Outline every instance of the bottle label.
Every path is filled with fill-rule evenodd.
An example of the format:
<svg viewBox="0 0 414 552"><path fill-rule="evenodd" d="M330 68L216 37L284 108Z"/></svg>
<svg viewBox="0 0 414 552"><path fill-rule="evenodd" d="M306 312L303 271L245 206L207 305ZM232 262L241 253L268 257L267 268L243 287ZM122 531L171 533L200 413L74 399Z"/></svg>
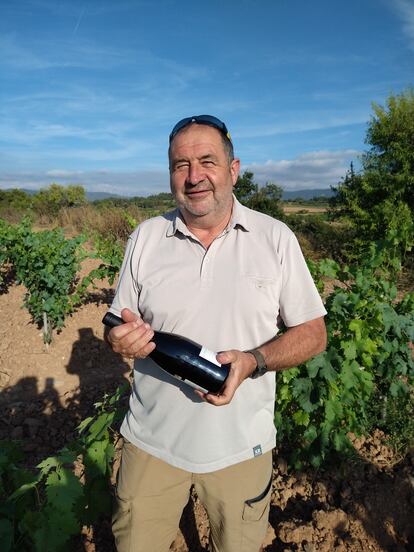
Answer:
<svg viewBox="0 0 414 552"><path fill-rule="evenodd" d="M216 355L217 354L203 346L200 351L199 356L205 359L218 366L222 366L221 365L218 361L217 362Z"/></svg>

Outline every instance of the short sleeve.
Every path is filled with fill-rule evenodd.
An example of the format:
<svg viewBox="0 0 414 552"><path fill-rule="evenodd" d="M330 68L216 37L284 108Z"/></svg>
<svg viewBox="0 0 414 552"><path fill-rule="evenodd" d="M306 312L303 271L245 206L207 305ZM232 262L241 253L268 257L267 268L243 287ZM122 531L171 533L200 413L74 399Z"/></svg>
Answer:
<svg viewBox="0 0 414 552"><path fill-rule="evenodd" d="M327 315L321 298L308 268L296 236L295 236L292 231L281 254L282 272L282 284L280 296L280 315L284 323L288 327L295 326L322 316Z"/></svg>
<svg viewBox="0 0 414 552"><path fill-rule="evenodd" d="M137 283L136 266L134 260L137 243L137 230L128 238L123 261L120 271L114 299L110 308L110 311L120 316L120 314L123 308L127 308L139 315L139 291Z"/></svg>

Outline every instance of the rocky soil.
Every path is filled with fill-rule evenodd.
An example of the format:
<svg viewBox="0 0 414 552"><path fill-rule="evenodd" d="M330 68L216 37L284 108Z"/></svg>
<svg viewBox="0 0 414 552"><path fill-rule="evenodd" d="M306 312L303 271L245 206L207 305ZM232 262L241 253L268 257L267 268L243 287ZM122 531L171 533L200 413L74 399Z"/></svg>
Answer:
<svg viewBox="0 0 414 552"><path fill-rule="evenodd" d="M113 290L103 285L78 312L68 319L66 326L47 350L42 342L41 331L31 323L29 314L21 306L25 289L14 285L0 296L0 406L2 414L0 421L0 438L22 439L27 457L33 465L60 448L73 437L76 425L93 410L93 403L101 398L104 392L111 392L130 375L131 366L109 350L103 340L102 318L112 297ZM414 452L400 462L387 447L383 435L377 433L368 439L355 439L354 444L360 459L325 471L289 472L282 452L275 453L273 489L269 528L264 545L264 552L302 551L307 552L414 552ZM198 498L193 494L184 512L176 541L171 548L172 552L207 552L208 520ZM107 518L92 530L86 531L76 552L115 552Z"/></svg>

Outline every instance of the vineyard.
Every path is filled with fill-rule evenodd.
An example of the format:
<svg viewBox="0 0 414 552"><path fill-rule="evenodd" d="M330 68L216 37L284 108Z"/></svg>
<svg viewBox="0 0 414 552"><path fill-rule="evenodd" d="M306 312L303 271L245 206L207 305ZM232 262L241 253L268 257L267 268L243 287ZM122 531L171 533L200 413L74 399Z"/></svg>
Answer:
<svg viewBox="0 0 414 552"><path fill-rule="evenodd" d="M0 456L1 496L0 537L3 551L114 550L108 524L119 440L118 426L126 407L130 366L111 353L103 342L100 321L112 296L114 282L122 261L123 247L119 241L98 236L66 238L61 229L34 232L28 218L16 225L0 221L0 259L3 308L1 376L3 385L0 401L6 414ZM272 512L266 551L301 550L304 542L310 544L306 550L412 550L413 534L409 518L413 516L414 371L412 344L414 340L414 294L396 290L401 264L391 233L387 241L372 243L359 263L347 266L328 259L308 262L316 282L326 301L329 343L326 351L304 365L278 374L275 423L279 434L279 452L276 458ZM173 550L204 550L208 524L195 496L186 512L181 533ZM365 496L364 484L381 491L400 487L399 505L393 514L405 508L398 518L389 518L389 530L380 530L368 518L376 513L385 522L388 518L374 498L361 498L364 514L358 504L358 496ZM16 352L29 332L32 339L23 355L31 364L33 351L42 351L38 374L28 366L23 366ZM59 343L78 320L82 319L79 335L64 353ZM65 379L65 369L79 376L61 392L53 379L60 373ZM45 390L39 394L34 392L38 375L45 375ZM62 432L53 425L54 418L68 428ZM6 302L15 294L21 304ZM13 321L10 335L7 320ZM341 466L332 472L331 465Z"/></svg>
<svg viewBox="0 0 414 552"><path fill-rule="evenodd" d="M264 552L409 552L414 550L414 303L413 285L414 205L414 91L410 89L396 96L389 96L386 106L373 105L374 114L367 126L366 142L371 148L361 155L359 172L352 165L324 209L283 210L282 188L270 182L260 187L249 170L239 177L234 191L237 198L247 206L287 222L298 235L312 274L327 305L328 349L305 364L277 374L274 421L278 431L269 526ZM0 539L2 552L115 552L110 526L111 505L121 443L118 428L127 406L132 366L111 352L103 340L102 316L111 302L126 238L138 221L166 211L174 204L171 194L87 203L83 187L53 185L31 196L20 190L0 191L0 308L2 316L0 348L0 497ZM196 496L192 495L181 520L180 531L170 552L207 552L208 518ZM33 230L31 219L35 221L46 228ZM71 227L70 237L61 227Z"/></svg>

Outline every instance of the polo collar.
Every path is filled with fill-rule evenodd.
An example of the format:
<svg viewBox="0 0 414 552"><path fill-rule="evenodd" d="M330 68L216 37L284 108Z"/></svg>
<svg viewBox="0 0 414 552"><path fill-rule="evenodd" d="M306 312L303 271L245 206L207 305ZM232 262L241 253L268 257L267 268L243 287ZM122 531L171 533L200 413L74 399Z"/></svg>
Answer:
<svg viewBox="0 0 414 552"><path fill-rule="evenodd" d="M250 226L248 218L248 209L240 203L233 194L233 207L232 216L230 222L229 227L232 228L240 227L246 231L250 231Z"/></svg>
<svg viewBox="0 0 414 552"><path fill-rule="evenodd" d="M233 194L233 207L231 219L227 229L228 230L239 227L246 231L249 231L248 212L247 208L240 203ZM191 236L191 234L185 223L183 218L178 208L171 213L171 220L166 232L166 236L169 237L173 236L178 231L186 236Z"/></svg>
<svg viewBox="0 0 414 552"><path fill-rule="evenodd" d="M171 220L167 228L166 237L170 237L176 234L178 230L182 235L190 236L190 232L187 227L178 208L176 208L171 214Z"/></svg>

